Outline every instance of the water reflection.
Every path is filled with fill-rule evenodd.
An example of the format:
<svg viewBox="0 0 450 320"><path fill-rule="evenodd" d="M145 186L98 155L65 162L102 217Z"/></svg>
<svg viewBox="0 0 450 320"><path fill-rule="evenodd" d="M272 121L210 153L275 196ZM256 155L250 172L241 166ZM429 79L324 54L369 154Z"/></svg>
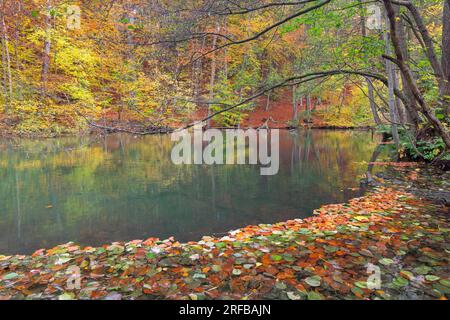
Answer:
<svg viewBox="0 0 450 320"><path fill-rule="evenodd" d="M91 137L47 140L0 140L0 254L29 253L37 249L71 241L87 245L97 245L122 240L144 239L152 236L164 238L174 235L180 241L197 240L203 235L219 234L235 228L251 224L268 223L309 216L314 209L325 203L341 202L360 194L358 178L366 172L368 166L362 161L369 161L380 139L368 132L302 130L280 132L280 173L275 176L261 176L258 166L238 165L208 166L174 166L170 160L172 144L169 136L150 136L137 138L129 135L116 135L95 139Z"/></svg>

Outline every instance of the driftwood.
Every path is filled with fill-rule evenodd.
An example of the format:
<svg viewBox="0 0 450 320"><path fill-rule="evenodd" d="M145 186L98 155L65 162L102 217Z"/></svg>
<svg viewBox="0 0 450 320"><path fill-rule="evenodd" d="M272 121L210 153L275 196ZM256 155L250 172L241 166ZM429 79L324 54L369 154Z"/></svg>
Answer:
<svg viewBox="0 0 450 320"><path fill-rule="evenodd" d="M135 135L142 135L165 134L171 133L175 130L169 127L163 126L158 126L152 125L144 127L144 129L140 131L133 130L125 128L120 127L116 127L101 125L91 120L87 117L79 112L76 113L85 119L88 125L92 128L101 130L108 134L115 133L127 133Z"/></svg>

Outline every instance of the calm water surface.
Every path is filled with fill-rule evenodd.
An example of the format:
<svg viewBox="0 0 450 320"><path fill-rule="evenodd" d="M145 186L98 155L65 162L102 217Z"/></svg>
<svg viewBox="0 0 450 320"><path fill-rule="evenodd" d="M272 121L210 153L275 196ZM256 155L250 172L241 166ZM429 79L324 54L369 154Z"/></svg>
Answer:
<svg viewBox="0 0 450 320"><path fill-rule="evenodd" d="M220 234L250 224L269 223L310 216L313 210L325 204L345 201L361 194L358 181L367 168L367 163L381 138L368 132L304 130L295 132L280 131L280 170L277 176L261 176L258 166L176 166L171 163L170 154L173 143L168 136L150 136L137 138L127 135L114 135L103 138L64 138L48 140L0 140L0 254L24 254L70 241L93 246L118 241L126 241L151 237L167 238L174 235L180 241L198 240L204 235Z"/></svg>

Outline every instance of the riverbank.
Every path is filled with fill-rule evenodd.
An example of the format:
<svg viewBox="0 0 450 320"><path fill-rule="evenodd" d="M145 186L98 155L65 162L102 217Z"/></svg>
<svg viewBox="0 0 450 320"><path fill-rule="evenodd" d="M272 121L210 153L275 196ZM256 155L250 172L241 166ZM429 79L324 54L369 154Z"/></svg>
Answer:
<svg viewBox="0 0 450 320"><path fill-rule="evenodd" d="M185 127L190 124L208 117L208 110L206 106L202 106L190 112L166 115L152 119L145 117L142 113L131 110L120 110L116 107L103 110L101 114L93 115L83 114L76 110L70 110L57 116L53 114L43 114L37 113L34 118L25 119L16 115L7 115L0 113L0 137L50 138L70 135L105 134L123 132L137 135L169 133L176 129ZM347 130L369 130L375 128L369 124L359 124L345 122L345 124L329 123L324 116L324 111L329 109L329 105L317 103L309 116L304 115L305 110L298 110L298 122L294 123L294 112L292 106L292 97L290 91L286 91L268 105L266 99L261 98L255 100L255 106L251 111L244 111L239 127L243 129L247 128L288 129L303 128ZM223 124L217 123L213 119L210 124L213 128L225 129Z"/></svg>
<svg viewBox="0 0 450 320"><path fill-rule="evenodd" d="M83 248L71 243L36 252L30 256L0 256L0 299L263 299L447 299L450 292L448 242L449 231L448 206L423 199L424 194L417 194L426 185L433 190L449 193L447 176L426 169L398 167L376 179L377 185L364 197L352 200L345 204L328 205L316 210L314 217L301 220L294 220L271 225L250 226L231 232L223 238L204 237L201 241L182 244L173 239L161 241L151 238L144 241L119 242L96 248ZM68 284L76 284L76 277L71 276L74 267L80 268L80 289L69 289ZM381 283L378 289L370 289L372 282L367 280L370 275L376 275L379 269ZM413 180L416 189L407 190Z"/></svg>
<svg viewBox="0 0 450 320"><path fill-rule="evenodd" d="M22 132L18 132L10 128L0 125L0 137L7 138L28 138L32 139L37 138L56 138L70 136L103 135L117 133L126 133L134 135L166 134L172 132L178 128L182 128L183 127L157 126L148 126L145 122L127 121L110 121L106 122L102 121L100 122L93 122L84 129L83 130L62 132L42 132L38 131ZM234 127L211 126L210 128L223 130L228 129L273 129L288 130L306 128L304 129L331 130L361 130L366 131L376 129L373 127L368 127L364 126L360 127L336 126L332 126L317 124L304 124L295 127L286 123L282 124L274 124L269 121L266 123L262 123L258 126Z"/></svg>

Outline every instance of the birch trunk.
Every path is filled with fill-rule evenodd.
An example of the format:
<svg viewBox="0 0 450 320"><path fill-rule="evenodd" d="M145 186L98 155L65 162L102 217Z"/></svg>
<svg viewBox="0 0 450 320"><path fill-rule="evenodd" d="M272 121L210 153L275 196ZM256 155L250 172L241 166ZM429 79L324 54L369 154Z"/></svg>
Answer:
<svg viewBox="0 0 450 320"><path fill-rule="evenodd" d="M2 81L4 96L5 104L5 108L4 106L5 113L9 113L9 96L7 86L7 71L6 66L7 62L6 61L5 44L2 36L1 40L2 58L2 65L3 81Z"/></svg>
<svg viewBox="0 0 450 320"><path fill-rule="evenodd" d="M367 83L368 89L368 95L370 107L374 120L375 124L377 125L381 125L381 120L378 113L377 106L375 100L374 90L372 81L368 78L365 78ZM359 0L359 3L361 11L360 17L361 21L361 33L364 39L367 37L366 24L365 8L363 6L362 0Z"/></svg>
<svg viewBox="0 0 450 320"><path fill-rule="evenodd" d="M395 87L394 70L392 62L386 59L386 70L388 77L388 87L389 91L388 94L389 114L390 112L391 130L393 139L398 151L399 147L399 136L397 122L398 124L396 105L395 97L394 93ZM389 26L390 22L386 14L385 42L385 52L387 56L391 56L391 47L390 28Z"/></svg>
<svg viewBox="0 0 450 320"><path fill-rule="evenodd" d="M269 111L270 107L271 96L271 92L270 91L267 93L266 100L266 105L265 110L268 111Z"/></svg>
<svg viewBox="0 0 450 320"><path fill-rule="evenodd" d="M417 104L415 100L414 95L412 91L407 84L407 81L404 75L400 72L401 79L402 85L402 90L408 102L404 105L406 114L406 123L411 124L411 129L413 133L417 132L419 126L420 118L417 109ZM407 47L407 42L406 29L404 24L403 19L398 19L397 24L399 43L403 56L407 60L409 55Z"/></svg>
<svg viewBox="0 0 450 320"><path fill-rule="evenodd" d="M293 108L293 121L295 122L297 120L298 116L297 100L296 93L296 86L293 86L292 89Z"/></svg>
<svg viewBox="0 0 450 320"><path fill-rule="evenodd" d="M450 114L450 0L444 0L443 26L442 47L442 62L441 62L444 75L444 83L441 90L442 102L443 100L447 121Z"/></svg>
<svg viewBox="0 0 450 320"><path fill-rule="evenodd" d="M51 16L50 12L52 7L51 6L51 0L46 0L46 7L45 30L45 36L43 52L42 61L41 84L42 85L41 90L42 99L44 99L46 95L48 75L50 62L51 38L50 34L51 30Z"/></svg>
<svg viewBox="0 0 450 320"><path fill-rule="evenodd" d="M10 109L10 106L13 96L12 76L11 69L11 61L9 49L9 43L6 25L5 21L3 5L3 1L0 1L0 6L2 11L0 16L1 22L1 26L2 34L1 38L2 48L2 56L3 78L4 82L5 102L5 113L8 113Z"/></svg>
<svg viewBox="0 0 450 320"><path fill-rule="evenodd" d="M212 102L214 99L214 89L216 74L216 64L217 66L216 57L216 53L214 52L212 53L211 64L210 85L209 101ZM215 35L213 37L213 41L212 48L216 50L218 37L219 36ZM208 107L208 117L211 116L212 112L211 108L211 104L209 104ZM216 26L216 33L218 34L220 31L220 26L218 23ZM210 127L211 119L207 119L207 125L208 129Z"/></svg>

